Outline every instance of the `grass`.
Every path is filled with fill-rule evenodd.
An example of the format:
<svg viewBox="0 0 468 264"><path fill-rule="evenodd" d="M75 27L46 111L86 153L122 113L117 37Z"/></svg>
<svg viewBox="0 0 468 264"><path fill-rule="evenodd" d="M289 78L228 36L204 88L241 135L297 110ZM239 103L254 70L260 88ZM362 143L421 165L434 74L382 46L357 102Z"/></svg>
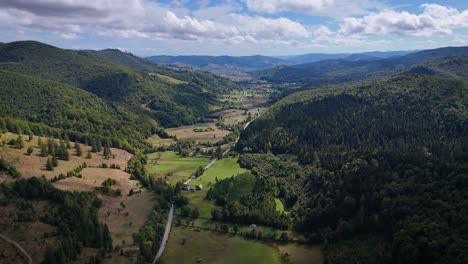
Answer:
<svg viewBox="0 0 468 264"><path fill-rule="evenodd" d="M290 263L299 264L303 263L314 264L320 264L324 262L323 252L320 246L316 245L309 245L294 243L289 243L287 244L282 244L276 245L279 251L281 256L284 263ZM285 256L287 252L290 256Z"/></svg>
<svg viewBox="0 0 468 264"><path fill-rule="evenodd" d="M150 175L153 175L158 178L165 178L166 176L170 183L171 184L175 184L179 181L187 180L200 166L204 167L210 162L210 158L198 157L184 157L172 151L167 151L165 152L156 152L148 155L148 159L147 170Z"/></svg>
<svg viewBox="0 0 468 264"><path fill-rule="evenodd" d="M205 171L203 175L196 179L191 182L191 185L195 185L202 184L206 187L216 183L216 178L219 180L225 179L248 171L247 169L241 168L238 162L238 158L224 158L218 161L207 170Z"/></svg>
<svg viewBox="0 0 468 264"><path fill-rule="evenodd" d="M208 189L206 188L200 191L192 192L190 192L184 191L184 195L189 199L189 206L198 208L198 209L200 213L200 217L205 218L210 218L211 216L211 209L216 207L216 206L213 201L206 200L204 199L208 191Z"/></svg>
<svg viewBox="0 0 468 264"><path fill-rule="evenodd" d="M154 147L165 146L169 146L176 143L176 141L172 138L161 138L157 135L153 135L145 140L149 143Z"/></svg>
<svg viewBox="0 0 468 264"><path fill-rule="evenodd" d="M202 263L218 263L222 264L241 263L269 263L273 264L280 263L280 258L277 250L273 247L267 244L252 240L248 240L237 236L234 236L208 231L195 232L192 228L175 226L172 230L170 239L164 255L161 259L161 263L196 263L197 259L201 259Z"/></svg>

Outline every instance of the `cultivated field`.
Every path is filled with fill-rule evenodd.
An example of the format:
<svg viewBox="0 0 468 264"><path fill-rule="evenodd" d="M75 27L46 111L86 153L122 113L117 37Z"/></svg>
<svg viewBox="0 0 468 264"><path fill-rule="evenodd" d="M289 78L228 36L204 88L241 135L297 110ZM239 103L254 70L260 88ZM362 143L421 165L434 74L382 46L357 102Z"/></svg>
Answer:
<svg viewBox="0 0 468 264"><path fill-rule="evenodd" d="M222 138L230 133L230 131L219 129L216 126L214 122L212 123L203 123L190 126L185 126L174 128L170 128L166 130L169 135L176 136L178 140L193 140L197 142L210 142L214 143L221 140ZM195 130L210 130L212 131L200 132L195 132Z"/></svg>
<svg viewBox="0 0 468 264"><path fill-rule="evenodd" d="M158 152L150 154L148 156L147 172L157 178L166 179L172 184L188 179L200 166L204 167L210 162L210 158L200 157L185 157L178 155L172 151L167 151L165 152Z"/></svg>
<svg viewBox="0 0 468 264"><path fill-rule="evenodd" d="M280 258L277 250L273 247L263 243L252 240L245 239L238 236L234 236L208 231L195 232L192 228L175 226L171 232L171 238L164 254L161 259L161 263L197 263L198 259L202 263L218 263L222 264L239 263L272 263L270 264L280 263Z"/></svg>
<svg viewBox="0 0 468 264"><path fill-rule="evenodd" d="M59 160L58 165L53 171L46 170L45 166L48 158L39 156L40 150L37 143L38 141L38 137L34 136L32 141L28 143L28 136L24 135L23 138L25 147L21 149L15 148L6 144L0 145L0 157L2 157L8 162L16 166L24 178L28 178L34 176L40 176L44 175L48 180L61 173L65 174L86 162L89 167L96 167L104 163L108 165L115 164L120 165L121 169L125 169L128 161L133 155L124 150L113 148L111 148L111 153L115 155L115 158L111 158L107 160L103 157L102 153L92 153L92 158L87 160L86 156L91 147L81 144L83 155L80 157L76 156L76 151L73 147L75 143L71 142L72 148L68 150L71 159L68 161ZM16 134L11 133L1 134L0 142L7 142L18 137L18 135ZM33 146L33 153L27 156L26 151L29 146ZM47 138L41 137L42 142L47 142Z"/></svg>

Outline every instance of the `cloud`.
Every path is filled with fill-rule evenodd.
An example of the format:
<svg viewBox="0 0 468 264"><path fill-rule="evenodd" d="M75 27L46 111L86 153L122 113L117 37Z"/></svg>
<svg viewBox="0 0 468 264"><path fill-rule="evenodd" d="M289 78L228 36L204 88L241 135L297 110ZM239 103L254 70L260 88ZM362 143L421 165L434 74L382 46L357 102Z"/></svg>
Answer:
<svg viewBox="0 0 468 264"><path fill-rule="evenodd" d="M345 18L340 27L340 33L347 35L371 35L392 34L401 35L424 36L430 36L436 34L452 34L454 28L464 28L468 27L468 10L460 12L456 9L435 4L422 4L423 12L418 15L404 11L400 12L392 10L387 10L377 13L373 13L360 18Z"/></svg>
<svg viewBox="0 0 468 264"><path fill-rule="evenodd" d="M33 2L26 0L3 0L0 4L0 18L3 23L0 27L15 28L25 30L49 31L58 34L63 38L70 39L76 38L78 33L83 32L108 37L152 39L176 39L200 41L206 39L215 39L236 43L242 41L252 43L259 38L277 38L304 37L308 36L307 30L299 23L286 18L268 18L238 14L239 5L228 5L212 7L207 7L208 11L199 10L194 14L199 17L189 16L189 11L146 0L102 0L98 1L80 0L37 0ZM213 16L209 19L205 18L208 13L224 13L229 19Z"/></svg>
<svg viewBox="0 0 468 264"><path fill-rule="evenodd" d="M303 12L315 12L323 9L328 6L335 5L335 0L245 0L247 7L251 10L264 13L275 13L284 11Z"/></svg>
<svg viewBox="0 0 468 264"><path fill-rule="evenodd" d="M63 33L59 35L61 36L60 37L64 39L71 40L77 39L78 37L78 35L74 33Z"/></svg>
<svg viewBox="0 0 468 264"><path fill-rule="evenodd" d="M341 19L348 16L364 15L376 10L382 10L388 6L376 0L243 0L249 10L260 13L267 13L271 14L285 12L290 12L310 14L331 17L337 19Z"/></svg>

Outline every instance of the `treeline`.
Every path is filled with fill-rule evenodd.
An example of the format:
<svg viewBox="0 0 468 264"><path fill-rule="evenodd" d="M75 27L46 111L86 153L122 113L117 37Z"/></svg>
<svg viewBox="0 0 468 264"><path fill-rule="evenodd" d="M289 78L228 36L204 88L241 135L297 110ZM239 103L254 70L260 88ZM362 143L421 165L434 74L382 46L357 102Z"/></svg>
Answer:
<svg viewBox="0 0 468 264"><path fill-rule="evenodd" d="M75 260L80 252L82 247L89 247L101 249L103 253L112 251L112 241L107 226L98 222L98 209L101 205L101 201L94 193L88 192L68 192L59 190L53 187L52 184L43 178L34 177L27 180L23 179L15 181L11 184L1 184L0 189L7 201L13 202L18 202L18 200L45 200L51 202L54 206L49 209L39 221L52 225L57 226L61 236L58 247L54 249L49 249L43 263L64 263L68 261Z"/></svg>
<svg viewBox="0 0 468 264"><path fill-rule="evenodd" d="M241 135L238 150L245 152L268 153L277 154L276 158L263 154L257 157L248 155L240 161L273 177L286 186L280 192L287 208L293 208L295 229L308 235L310 242L324 242L327 260L334 263L363 262L372 260L381 263L464 263L468 261L468 237L466 217L468 210L464 196L468 189L468 169L466 165L468 158L467 84L459 81L418 75L404 75L347 87L340 87L303 92L289 96L275 105L271 111L256 121ZM357 254L368 242L377 240L388 250L369 250L364 254ZM351 250L335 250L337 245ZM289 162L293 166L282 166ZM350 240L356 243L345 243Z"/></svg>
<svg viewBox="0 0 468 264"><path fill-rule="evenodd" d="M79 142L92 146L97 152L98 145L103 146L105 145L111 147L124 149L132 153L135 151L135 147L145 147L146 145L142 143L134 142L136 144L131 144L125 139L121 139L112 137L108 137L96 134L83 133L69 130L53 128L40 123L33 123L17 119L5 117L0 117L0 132L3 133L10 132L20 134L32 135L62 139L68 138L70 141Z"/></svg>
<svg viewBox="0 0 468 264"><path fill-rule="evenodd" d="M290 218L286 213L277 211L276 206L275 197L278 193L277 185L274 179L266 177L256 177L248 172L234 177L228 178L217 182L207 193L206 199L214 200L217 205L222 207L222 210L214 208L211 213L213 220L217 220L228 221L241 224L261 224L275 227L283 229L287 229L290 222Z"/></svg>

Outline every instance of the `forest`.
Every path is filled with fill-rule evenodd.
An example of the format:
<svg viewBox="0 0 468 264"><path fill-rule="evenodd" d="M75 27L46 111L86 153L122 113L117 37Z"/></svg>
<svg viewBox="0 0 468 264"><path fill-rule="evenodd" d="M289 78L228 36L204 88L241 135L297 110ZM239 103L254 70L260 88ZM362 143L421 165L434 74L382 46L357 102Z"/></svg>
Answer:
<svg viewBox="0 0 468 264"><path fill-rule="evenodd" d="M0 184L0 193L3 195L2 204L7 205L11 203L17 203L18 221L29 221L38 220L44 223L57 226L61 235L59 239L56 247L49 249L43 263L64 263L75 259L80 252L82 247L90 247L100 249L99 258L106 252L112 251L112 241L107 226L99 223L97 210L101 205L101 200L97 197L95 193L87 192L68 192L59 190L53 187L51 183L43 178L34 177L26 180L22 179L18 180L11 184ZM42 200L49 201L54 206L50 206L44 216L40 219L35 219L35 213L33 208L30 204L30 200Z"/></svg>
<svg viewBox="0 0 468 264"><path fill-rule="evenodd" d="M325 246L325 252L330 263L376 262L381 263L464 263L468 261L468 237L466 216L468 212L465 195L468 189L468 136L467 103L468 85L462 81L418 74L408 74L351 85L336 86L296 93L275 104L270 111L248 127L241 136L237 149L245 154L241 160L244 165L256 168L258 174L273 177L282 189L279 194L294 215L293 224L295 229L308 235L310 242L322 242ZM364 255L356 254L371 241L377 241L383 245L381 250L373 250ZM339 250L344 245L355 250ZM271 164L274 159L279 160L275 166Z"/></svg>

